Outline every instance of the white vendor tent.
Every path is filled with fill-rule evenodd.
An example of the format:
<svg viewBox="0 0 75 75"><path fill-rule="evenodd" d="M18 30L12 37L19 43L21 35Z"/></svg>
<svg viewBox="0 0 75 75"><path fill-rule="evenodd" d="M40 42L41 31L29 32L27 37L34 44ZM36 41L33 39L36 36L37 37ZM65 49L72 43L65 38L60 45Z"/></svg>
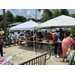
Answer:
<svg viewBox="0 0 75 75"><path fill-rule="evenodd" d="M70 17L68 16L63 15L59 16L55 18L49 20L37 26L36 25L36 29L47 29L45 28L49 29L48 28L50 29L51 27L55 28L64 27L74 27L75 25L75 18Z"/></svg>
<svg viewBox="0 0 75 75"><path fill-rule="evenodd" d="M33 30L33 35L34 35L34 31L35 27L39 25L39 24L31 20L29 21L28 21L24 23L18 25L11 28L9 28L9 32L13 30ZM35 50L35 43L34 45L34 52ZM33 38L34 41L34 36Z"/></svg>
<svg viewBox="0 0 75 75"><path fill-rule="evenodd" d="M16 26L9 28L9 31L16 30L34 30L36 26L40 25L39 24L31 20L26 22L25 22Z"/></svg>

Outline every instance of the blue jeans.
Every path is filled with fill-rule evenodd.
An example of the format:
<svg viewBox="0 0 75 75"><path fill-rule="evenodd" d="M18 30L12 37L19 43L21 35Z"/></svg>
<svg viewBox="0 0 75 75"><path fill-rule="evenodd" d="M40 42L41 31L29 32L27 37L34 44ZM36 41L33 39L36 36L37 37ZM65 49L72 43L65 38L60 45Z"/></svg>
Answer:
<svg viewBox="0 0 75 75"><path fill-rule="evenodd" d="M54 53L55 54L57 54L57 44L55 44Z"/></svg>

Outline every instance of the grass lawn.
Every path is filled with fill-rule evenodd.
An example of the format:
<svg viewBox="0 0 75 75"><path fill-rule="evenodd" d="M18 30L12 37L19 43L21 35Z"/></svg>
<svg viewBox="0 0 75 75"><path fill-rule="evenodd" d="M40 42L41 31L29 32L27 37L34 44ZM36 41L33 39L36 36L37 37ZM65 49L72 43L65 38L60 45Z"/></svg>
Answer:
<svg viewBox="0 0 75 75"><path fill-rule="evenodd" d="M1 34L4 34L4 31L0 31Z"/></svg>

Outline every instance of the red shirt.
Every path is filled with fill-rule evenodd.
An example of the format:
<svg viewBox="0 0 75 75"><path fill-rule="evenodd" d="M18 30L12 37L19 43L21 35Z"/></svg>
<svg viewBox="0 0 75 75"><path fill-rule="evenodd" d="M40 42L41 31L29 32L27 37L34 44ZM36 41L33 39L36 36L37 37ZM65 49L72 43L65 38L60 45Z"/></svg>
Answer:
<svg viewBox="0 0 75 75"><path fill-rule="evenodd" d="M52 36L52 34L47 34L46 36L48 41L49 40L50 40Z"/></svg>
<svg viewBox="0 0 75 75"><path fill-rule="evenodd" d="M57 44L56 39L56 34L54 35L53 44Z"/></svg>

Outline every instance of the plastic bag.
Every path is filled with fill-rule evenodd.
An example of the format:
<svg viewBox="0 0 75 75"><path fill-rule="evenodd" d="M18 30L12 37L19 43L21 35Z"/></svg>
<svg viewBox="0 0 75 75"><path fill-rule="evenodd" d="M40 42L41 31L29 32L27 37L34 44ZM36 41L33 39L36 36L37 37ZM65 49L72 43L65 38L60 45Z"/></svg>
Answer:
<svg viewBox="0 0 75 75"><path fill-rule="evenodd" d="M12 60L12 56L10 56L6 58L1 64L2 65L10 65Z"/></svg>

